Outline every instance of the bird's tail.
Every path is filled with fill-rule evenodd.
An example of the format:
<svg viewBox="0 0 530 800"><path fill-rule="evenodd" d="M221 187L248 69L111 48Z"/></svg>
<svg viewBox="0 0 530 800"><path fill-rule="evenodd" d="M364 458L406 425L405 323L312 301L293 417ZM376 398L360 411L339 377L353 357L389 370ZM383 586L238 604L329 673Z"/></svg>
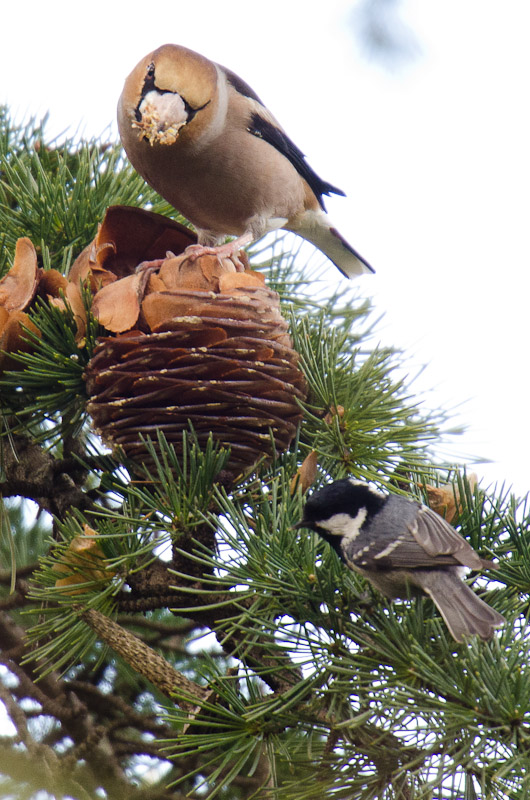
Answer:
<svg viewBox="0 0 530 800"><path fill-rule="evenodd" d="M471 589L455 572L445 571L426 571L421 576L417 575L419 585L430 596L440 612L451 634L456 641L461 642L468 636L477 635L484 640L490 639L493 635L495 629L502 625L505 620L503 616L480 599Z"/></svg>
<svg viewBox="0 0 530 800"><path fill-rule="evenodd" d="M318 210L311 209L306 211L296 219L296 223L285 225L285 228L293 231L312 243L325 254L346 277L351 278L364 273L373 273L374 269L370 265L342 236L330 222L326 214Z"/></svg>

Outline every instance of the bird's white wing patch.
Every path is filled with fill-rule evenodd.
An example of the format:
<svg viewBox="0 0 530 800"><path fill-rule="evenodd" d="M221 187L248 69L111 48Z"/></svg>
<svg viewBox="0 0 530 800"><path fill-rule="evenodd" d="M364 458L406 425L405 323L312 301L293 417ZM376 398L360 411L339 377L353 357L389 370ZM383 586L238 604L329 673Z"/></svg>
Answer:
<svg viewBox="0 0 530 800"><path fill-rule="evenodd" d="M385 557L389 555L406 540L407 536L402 534L393 541L384 549L378 553L374 556L374 560L380 559Z"/></svg>

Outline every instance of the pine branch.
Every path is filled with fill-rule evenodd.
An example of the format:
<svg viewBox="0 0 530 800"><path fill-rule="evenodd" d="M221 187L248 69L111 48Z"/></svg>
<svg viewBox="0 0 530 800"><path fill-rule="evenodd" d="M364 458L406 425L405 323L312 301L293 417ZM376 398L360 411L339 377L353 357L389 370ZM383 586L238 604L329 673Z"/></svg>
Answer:
<svg viewBox="0 0 530 800"><path fill-rule="evenodd" d="M99 688L91 682L73 679L68 681L69 686L87 705L92 711L112 721L113 730L120 728L134 728L140 731L146 731L161 739L167 738L173 733L173 729L161 721L154 712L140 713L121 697L110 695ZM160 745L158 755L162 755Z"/></svg>
<svg viewBox="0 0 530 800"><path fill-rule="evenodd" d="M254 643L250 644L247 632L230 629L228 633L224 632L223 621L239 614L244 607L251 608L254 601L253 597L237 598L225 591L212 591L210 584L202 588L201 582L195 583L195 593L190 595L183 586L174 585L174 574L173 563L166 565L157 562L129 580L134 593L132 602L128 593L121 595L120 607L132 610L131 603L135 604L134 594L145 595L145 600L152 603L153 608L168 606L176 613L189 618L197 625L206 626L216 632L216 636L226 655L241 659L256 669L273 691L280 692L292 686L300 677L300 671L282 654L280 659L266 653L271 647L271 643L266 634L256 632ZM172 584L173 594L167 594L167 588ZM160 593L157 598L157 586Z"/></svg>
<svg viewBox="0 0 530 800"><path fill-rule="evenodd" d="M137 637L94 609L80 611L81 618L96 632L98 636L116 652L136 671L145 677L164 694L170 698L177 696L177 703L185 710L191 713L196 707L198 702L205 700L210 693L202 687L191 681L176 670L166 661ZM191 702L186 698L194 698L195 702Z"/></svg>
<svg viewBox="0 0 530 800"><path fill-rule="evenodd" d="M43 709L59 720L65 731L77 744L79 751L89 764L95 775L112 791L125 791L128 783L117 761L111 757L111 752L105 731L101 726L95 726L90 716L84 713L84 708L75 695L69 692L65 682L59 680L51 674L35 685L36 677L32 669L26 667L21 669L20 662L26 654L27 648L25 630L14 624L5 614L0 613L0 648L4 654L2 659L7 668L15 673L25 686L29 697L33 697L43 705Z"/></svg>
<svg viewBox="0 0 530 800"><path fill-rule="evenodd" d="M329 290L329 273L301 240L287 233L256 244L250 257L281 297L310 389L298 437L287 451L234 481L222 479L224 452L209 442L201 449L190 428L178 457L162 436L140 443L151 464L144 469L118 452L102 454L85 423L85 369L100 331L89 315L85 346L80 346L73 314L36 301L29 312L41 335L30 352L12 357L17 368L2 376L3 466L0 488L9 499L2 514L0 593L0 648L7 671L1 689L20 740L31 754L53 765L34 786L23 781L32 764L12 741L0 741L13 781L0 777L0 793L15 795L19 778L26 796L41 788L54 792L53 777L63 792L91 800L100 795L171 800L209 796L229 800L260 796L285 800L382 800L524 797L530 782L530 645L527 634L530 587L530 503L510 497L506 488L481 492L456 475L460 499L454 523L480 554L500 559L495 575L470 576L476 590L507 617L507 624L491 643L454 645L428 598L388 602L342 565L327 545L308 532L293 532L303 504L302 486L292 484L307 453L317 454L315 486L351 474L428 501L427 487L450 479L432 463L446 415L430 412L411 391L408 366L399 353L373 345L374 324L369 304L351 287ZM40 268L66 271L73 257L92 240L107 205L127 201L169 210L130 170L117 147L100 141L47 143L44 124L33 121L18 127L0 112L0 273L9 268L17 236L32 236ZM212 631L223 652L200 650L188 640L197 631ZM35 524L28 521L26 496L54 515L53 537L47 515ZM144 755L161 767L152 787L142 784L140 760ZM26 611L38 607L39 619L28 640ZM176 686L181 708L171 694Z"/></svg>
<svg viewBox="0 0 530 800"><path fill-rule="evenodd" d="M38 566L37 562L27 564L16 568L16 576L19 580L31 575L34 573ZM0 570L0 584L7 585L11 583L12 574L12 570Z"/></svg>
<svg viewBox="0 0 530 800"><path fill-rule="evenodd" d="M5 497L19 496L34 500L41 507L59 518L63 518L71 508L83 509L92 505L84 493L72 480L70 463L56 458L28 437L20 434L12 434L8 444L3 441L2 476L0 483L0 491Z"/></svg>

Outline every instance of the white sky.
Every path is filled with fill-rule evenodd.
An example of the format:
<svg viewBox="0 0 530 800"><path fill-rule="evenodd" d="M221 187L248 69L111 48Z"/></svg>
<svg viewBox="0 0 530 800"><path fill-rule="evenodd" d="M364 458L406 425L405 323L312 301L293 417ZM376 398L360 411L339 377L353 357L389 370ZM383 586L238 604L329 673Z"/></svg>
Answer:
<svg viewBox="0 0 530 800"><path fill-rule="evenodd" d="M339 230L376 268L377 276L362 278L364 291L372 295L377 313L386 313L379 330L382 342L404 348L412 357L412 369L428 365L415 387L434 390L426 400L445 408L460 406L455 421L467 424L469 431L454 442L454 456L484 456L493 462L475 468L485 483L508 481L521 494L530 488L528 456L530 450L528 350L529 254L524 230L528 227L530 179L530 115L528 98L530 5L527 0L404 0L401 15L413 31L421 50L415 60L391 72L360 51L351 21L356 0L184 0L73 3L50 0L43 2L10 2L2 11L0 102L7 102L18 115L50 112L50 132L79 129L86 135L100 135L114 121L116 103L125 77L144 54L168 40L185 45L235 70L258 92L321 176L345 190L348 198L331 198L326 206ZM330 264L329 281L339 280L337 270Z"/></svg>

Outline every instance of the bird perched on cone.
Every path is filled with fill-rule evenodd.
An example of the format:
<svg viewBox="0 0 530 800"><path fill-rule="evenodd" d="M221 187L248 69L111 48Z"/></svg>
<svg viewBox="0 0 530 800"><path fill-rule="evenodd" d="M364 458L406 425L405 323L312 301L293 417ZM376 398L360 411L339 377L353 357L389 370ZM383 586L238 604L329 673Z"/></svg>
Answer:
<svg viewBox="0 0 530 800"><path fill-rule="evenodd" d="M482 601L462 579L466 567L475 570L498 568L496 564L480 557L463 537L445 520L426 506L401 496L384 494L365 483L343 478L313 493L306 502L302 520L294 528L306 527L318 533L331 544L348 567L366 577L372 585L389 598L403 597L424 593L431 597L441 614L453 638L458 642L475 633L484 640L491 639L496 628L503 624L504 617Z"/></svg>
<svg viewBox="0 0 530 800"><path fill-rule="evenodd" d="M128 77L118 104L118 124L122 143L132 164L144 179L196 227L199 245L192 247L196 254L216 252L230 256L242 246L272 230L283 228L295 232L315 245L348 277L374 271L338 232L325 213L323 195L345 194L319 177L306 162L304 155L283 130L252 89L233 72L182 46L165 44L143 58ZM234 242L221 246L227 235L237 236Z"/></svg>

